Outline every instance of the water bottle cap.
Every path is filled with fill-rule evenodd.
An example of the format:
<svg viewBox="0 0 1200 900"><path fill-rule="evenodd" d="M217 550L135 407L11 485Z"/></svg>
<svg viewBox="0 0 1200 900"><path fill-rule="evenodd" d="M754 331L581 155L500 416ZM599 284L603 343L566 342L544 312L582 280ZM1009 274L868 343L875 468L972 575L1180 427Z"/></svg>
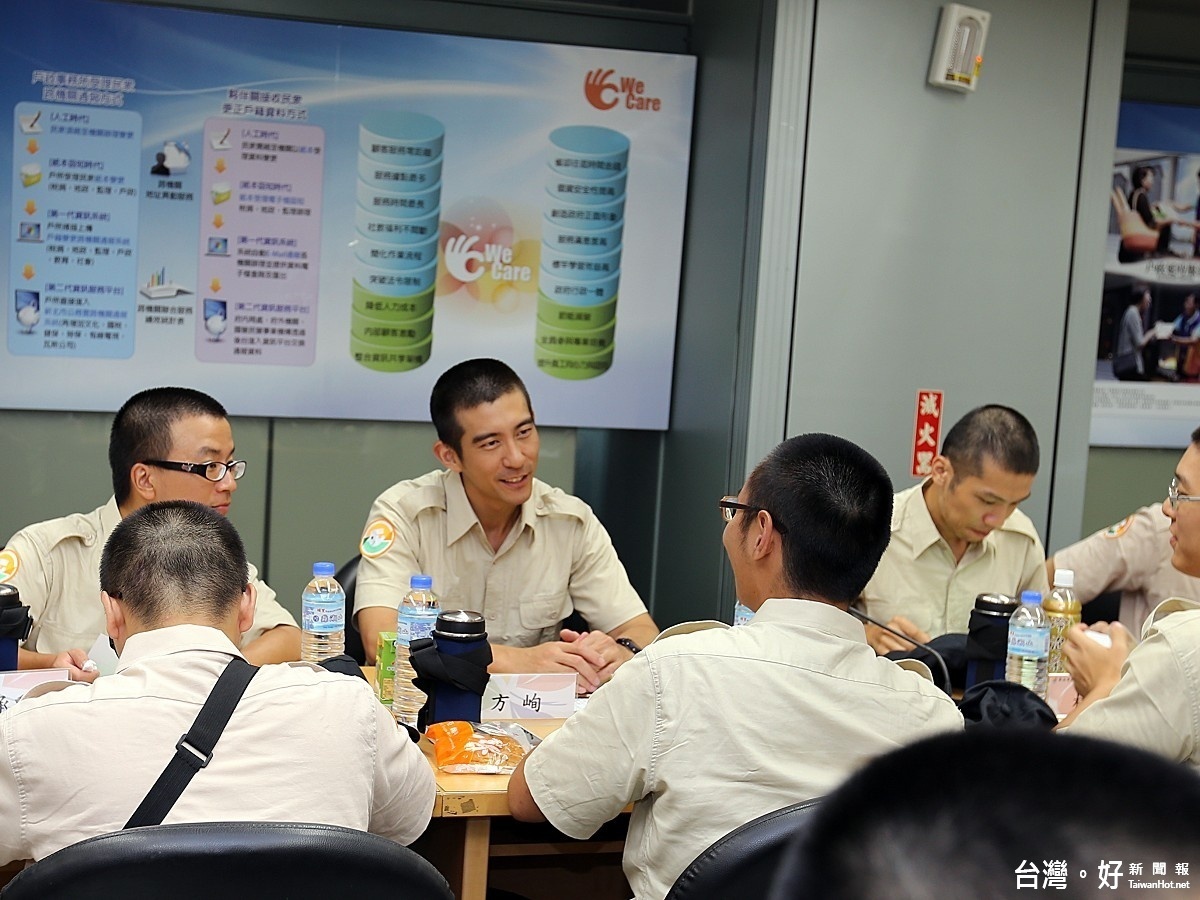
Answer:
<svg viewBox="0 0 1200 900"><path fill-rule="evenodd" d="M333 562L314 562L312 571L314 576L318 576L325 577L334 575L336 567Z"/></svg>
<svg viewBox="0 0 1200 900"><path fill-rule="evenodd" d="M416 590L429 590L432 586L432 577L428 575L420 574L410 576L410 588Z"/></svg>
<svg viewBox="0 0 1200 900"><path fill-rule="evenodd" d="M1070 569L1056 569L1054 577L1054 587L1073 588L1074 580L1074 571Z"/></svg>
<svg viewBox="0 0 1200 900"><path fill-rule="evenodd" d="M1042 605L1042 595L1039 591L1027 590L1021 592L1021 601L1023 604Z"/></svg>

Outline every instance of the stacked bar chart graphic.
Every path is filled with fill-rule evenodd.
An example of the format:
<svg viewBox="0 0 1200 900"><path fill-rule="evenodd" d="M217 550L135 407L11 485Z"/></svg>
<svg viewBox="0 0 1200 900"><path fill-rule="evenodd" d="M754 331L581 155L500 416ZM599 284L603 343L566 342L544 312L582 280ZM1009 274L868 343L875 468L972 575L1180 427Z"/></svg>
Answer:
<svg viewBox="0 0 1200 900"><path fill-rule="evenodd" d="M420 113L399 111L373 114L360 123L359 140L354 276L353 280L350 341L352 358L365 367L382 372L411 371L428 361L432 349L435 287L437 267L444 129L442 122Z"/></svg>
<svg viewBox="0 0 1200 900"><path fill-rule="evenodd" d="M535 333L535 360L539 369L560 379L581 380L601 375L612 366L630 140L623 133L597 126L571 125L555 129L550 135L551 149L548 161Z"/></svg>

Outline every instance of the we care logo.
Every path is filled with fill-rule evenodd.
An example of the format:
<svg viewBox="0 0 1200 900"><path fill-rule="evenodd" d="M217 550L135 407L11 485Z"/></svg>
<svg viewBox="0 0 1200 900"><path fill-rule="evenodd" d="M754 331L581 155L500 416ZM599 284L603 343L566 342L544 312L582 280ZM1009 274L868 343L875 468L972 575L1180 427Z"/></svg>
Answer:
<svg viewBox="0 0 1200 900"><path fill-rule="evenodd" d="M443 249L443 261L449 274L465 285L476 281L488 270L494 280L502 282L528 282L532 280L531 267L515 264L512 247L489 243L479 245L481 249L477 249L478 235L459 235L447 241Z"/></svg>
<svg viewBox="0 0 1200 900"><path fill-rule="evenodd" d="M651 112L660 112L662 107L661 99L647 94L645 82L635 77L616 74L614 69L596 68L587 73L584 84L585 97L592 106L602 111L611 109L620 104L627 109Z"/></svg>

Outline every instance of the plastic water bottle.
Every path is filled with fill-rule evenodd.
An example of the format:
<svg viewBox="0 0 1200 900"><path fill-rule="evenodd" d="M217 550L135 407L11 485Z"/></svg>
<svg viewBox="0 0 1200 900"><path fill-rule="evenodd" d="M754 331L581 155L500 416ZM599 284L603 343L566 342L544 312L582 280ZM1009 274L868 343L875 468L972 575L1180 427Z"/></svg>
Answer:
<svg viewBox="0 0 1200 900"><path fill-rule="evenodd" d="M301 659L308 662L319 663L324 660L343 653L345 646L345 592L334 577L335 567L332 562L315 562L313 566L313 576L302 592L302 640Z"/></svg>
<svg viewBox="0 0 1200 900"><path fill-rule="evenodd" d="M1006 679L1023 685L1045 700L1047 690L1048 659L1050 638L1050 627L1043 608L1041 594L1037 591L1022 591L1021 604L1013 613L1009 622L1006 673Z"/></svg>
<svg viewBox="0 0 1200 900"><path fill-rule="evenodd" d="M1068 631L1081 621L1081 603L1073 591L1074 573L1072 569L1055 569L1054 588L1044 599L1043 606L1050 627L1049 672L1053 674L1066 673L1065 662L1062 651L1065 638Z"/></svg>
<svg viewBox="0 0 1200 900"><path fill-rule="evenodd" d="M744 625L750 622L754 614L751 610L739 601L736 601L734 610L733 623L734 626Z"/></svg>
<svg viewBox="0 0 1200 900"><path fill-rule="evenodd" d="M440 611L440 600L432 590L432 576L418 574L410 577L410 590L403 597L397 611L395 670L392 710L396 719L416 728L418 715L426 700L426 695L412 684L415 674L410 662L409 651L410 642L431 636Z"/></svg>

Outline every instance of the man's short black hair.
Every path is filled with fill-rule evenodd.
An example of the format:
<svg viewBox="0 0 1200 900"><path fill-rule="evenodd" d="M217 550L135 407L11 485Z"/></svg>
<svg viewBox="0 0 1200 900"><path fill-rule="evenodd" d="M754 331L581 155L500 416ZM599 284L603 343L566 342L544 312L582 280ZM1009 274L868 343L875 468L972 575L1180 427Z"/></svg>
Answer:
<svg viewBox="0 0 1200 900"><path fill-rule="evenodd" d="M146 624L152 627L169 615L187 611L211 622L221 621L238 602L248 582L248 568L244 545L232 523L211 508L189 501L165 501L148 504L121 520L108 539L102 553L100 569L100 589L119 599Z"/></svg>
<svg viewBox="0 0 1200 900"><path fill-rule="evenodd" d="M128 399L117 413L111 427L109 445L109 459L115 499L118 505L123 505L131 493L130 472L134 465L149 459L165 459L172 447L172 426L180 419L196 416L224 419L228 418L225 408L211 396L193 389L180 387L159 387L143 391Z"/></svg>
<svg viewBox="0 0 1200 900"><path fill-rule="evenodd" d="M747 504L766 510L783 528L784 576L796 596L847 603L857 598L871 577L889 541L893 488L887 472L875 458L852 442L833 435L815 433L793 437L778 445L754 470L746 481ZM741 528L744 534L754 516L740 515Z"/></svg>
<svg viewBox="0 0 1200 900"><path fill-rule="evenodd" d="M936 897L1003 898L1017 896L1017 868L1036 866L1039 889L1049 861L1066 860L1064 897L1096 896L1099 863L1115 860L1145 862L1143 882L1157 881L1148 864L1157 859L1170 862L1169 881L1178 862L1200 866L1200 780L1191 769L1155 754L1107 741L1041 730L976 728L924 739L872 761L826 798L806 830L784 854L770 898L819 897L829 900L867 900L879 897L914 900ZM1124 867L1120 882L1123 891L1130 873ZM913 790L897 790L897 785L915 785Z"/></svg>
<svg viewBox="0 0 1200 900"><path fill-rule="evenodd" d="M430 414L439 439L461 457L463 429L456 415L459 411L494 402L511 391L518 390L522 393L532 416L532 406L526 387L513 369L499 360L488 358L478 358L462 362L445 371L438 379L433 388L430 399Z"/></svg>
<svg viewBox="0 0 1200 900"><path fill-rule="evenodd" d="M941 454L949 459L955 470L955 480L981 474L984 459L990 459L1005 472L1021 475L1035 475L1039 467L1039 447L1036 433L1032 425L1022 414L1011 408L995 404L976 407L954 424L943 440Z"/></svg>

